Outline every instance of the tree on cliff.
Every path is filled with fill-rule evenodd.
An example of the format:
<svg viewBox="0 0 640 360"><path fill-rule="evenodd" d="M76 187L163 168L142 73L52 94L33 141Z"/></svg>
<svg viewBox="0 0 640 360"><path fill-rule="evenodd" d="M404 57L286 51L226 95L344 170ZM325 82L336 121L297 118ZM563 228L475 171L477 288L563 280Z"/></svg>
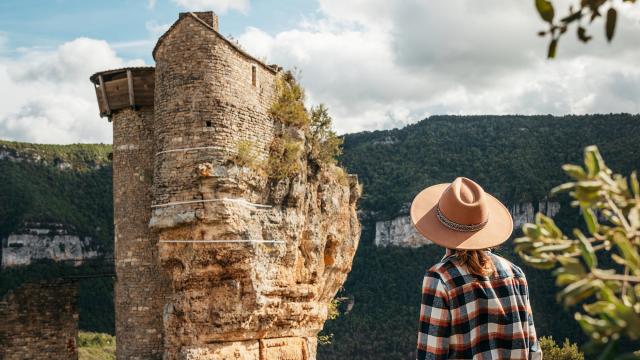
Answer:
<svg viewBox="0 0 640 360"><path fill-rule="evenodd" d="M550 40L548 48L548 58L554 58L560 37L565 34L571 25L575 23L577 36L582 42L587 43L593 38L588 33L586 27L591 25L598 18L604 17L605 33L606 37L609 42L613 39L615 32L618 12L615 7L613 0L585 0L575 1L569 8L568 13L561 17L556 17L555 10L552 2L548 0L534 0L537 11L543 20L548 23L548 29L539 32L538 36L549 36ZM635 3L637 0L621 0L624 2Z"/></svg>
<svg viewBox="0 0 640 360"><path fill-rule="evenodd" d="M572 205L578 207L584 219L584 229L573 229L573 236L565 235L552 219L538 213L534 224L525 224L522 228L524 236L515 240L515 250L526 263L540 269L553 269L557 285L563 288L557 295L558 300L563 302L566 308L582 304L575 313L575 318L582 330L592 338L586 349L601 352L599 359L640 358L640 352L619 355L618 344L631 341L636 347L640 336L640 187L636 171L626 178L609 170L595 145L584 150L584 167L570 164L564 165L562 170L574 180L551 189L551 195L567 191L573 199Z"/></svg>

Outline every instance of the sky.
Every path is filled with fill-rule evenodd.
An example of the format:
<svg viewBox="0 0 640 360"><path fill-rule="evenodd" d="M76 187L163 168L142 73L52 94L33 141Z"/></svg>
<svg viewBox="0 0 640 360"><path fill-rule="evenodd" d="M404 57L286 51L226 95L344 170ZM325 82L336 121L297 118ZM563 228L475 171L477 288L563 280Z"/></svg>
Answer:
<svg viewBox="0 0 640 360"><path fill-rule="evenodd" d="M546 60L547 39L535 34L546 27L536 12L533 1L485 0L426 1L421 0L144 0L0 0L0 139L45 143L111 143L111 125L99 116L93 87L87 78L95 72L125 66L154 65L151 51L157 39L177 18L180 11L214 10L219 16L221 34L237 39L254 56L290 69L298 69L307 93L307 105L323 103L329 107L337 133L387 129L404 126L436 114L570 114L640 112L640 14L640 6L613 0L620 14L614 42L606 43L603 22L597 19L589 29L594 38L587 46L578 41L572 29L561 39L556 60ZM572 0L555 0L557 13L565 13Z"/></svg>

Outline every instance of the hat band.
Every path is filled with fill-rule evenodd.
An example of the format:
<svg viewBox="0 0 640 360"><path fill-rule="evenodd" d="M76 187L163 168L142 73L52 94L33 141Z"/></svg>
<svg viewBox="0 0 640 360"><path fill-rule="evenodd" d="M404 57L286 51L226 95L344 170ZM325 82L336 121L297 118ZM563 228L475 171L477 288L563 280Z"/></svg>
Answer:
<svg viewBox="0 0 640 360"><path fill-rule="evenodd" d="M446 227L452 230L462 232L472 232L480 230L486 226L488 219L481 223L468 225L464 224L460 224L449 219L442 213L438 205L436 205L436 216L439 221Z"/></svg>

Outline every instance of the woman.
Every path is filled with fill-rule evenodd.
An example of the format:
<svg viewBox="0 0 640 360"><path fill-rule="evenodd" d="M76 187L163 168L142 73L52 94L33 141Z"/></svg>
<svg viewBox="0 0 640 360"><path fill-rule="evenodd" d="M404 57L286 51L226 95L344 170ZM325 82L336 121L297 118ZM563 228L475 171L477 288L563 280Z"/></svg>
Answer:
<svg viewBox="0 0 640 360"><path fill-rule="evenodd" d="M522 270L505 259L491 252L491 248L507 240L512 233L513 225L510 213L499 200L488 194L475 182L467 178L459 177L451 183L434 185L423 190L413 200L410 211L413 224L422 235L434 243L447 249L443 259L427 271L423 281L417 352L417 359L542 359L536 335L529 299L529 292L525 276Z"/></svg>

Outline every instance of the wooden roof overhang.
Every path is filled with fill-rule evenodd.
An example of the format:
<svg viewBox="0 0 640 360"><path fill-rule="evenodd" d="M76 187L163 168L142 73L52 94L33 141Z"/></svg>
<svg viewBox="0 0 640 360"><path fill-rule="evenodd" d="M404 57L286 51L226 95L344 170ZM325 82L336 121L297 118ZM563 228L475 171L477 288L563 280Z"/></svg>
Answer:
<svg viewBox="0 0 640 360"><path fill-rule="evenodd" d="M99 106L101 117L110 117L114 111L126 108L132 108L136 109L145 106L153 106L154 103L155 67L129 67L99 72L92 75L89 79L94 85Z"/></svg>

